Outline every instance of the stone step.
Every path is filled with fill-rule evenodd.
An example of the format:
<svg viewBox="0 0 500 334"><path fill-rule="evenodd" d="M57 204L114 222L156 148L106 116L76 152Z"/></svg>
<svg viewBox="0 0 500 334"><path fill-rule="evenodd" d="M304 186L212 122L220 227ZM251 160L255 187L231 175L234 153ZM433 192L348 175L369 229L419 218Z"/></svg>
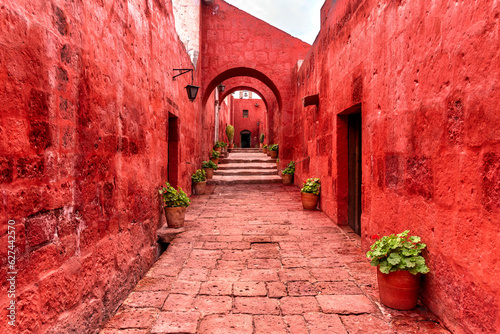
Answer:
<svg viewBox="0 0 500 334"><path fill-rule="evenodd" d="M219 176L214 175L213 179L207 180L207 184L223 185L238 184L262 184L277 183L281 183L282 181L281 177L277 175L261 175L257 176L253 175L243 176Z"/></svg>
<svg viewBox="0 0 500 334"><path fill-rule="evenodd" d="M266 156L241 157L235 156L230 155L228 158L221 159L218 164L239 163L276 163L276 159L272 159Z"/></svg>
<svg viewBox="0 0 500 334"><path fill-rule="evenodd" d="M269 169L276 169L276 163L274 162L264 162L262 163L227 163L219 164L219 170L238 169L262 169L266 170Z"/></svg>
<svg viewBox="0 0 500 334"><path fill-rule="evenodd" d="M234 148L232 149L228 149L228 152L233 153L255 153L257 152L262 153L262 149L260 148Z"/></svg>
<svg viewBox="0 0 500 334"><path fill-rule="evenodd" d="M214 175L221 176L225 176L252 175L278 175L277 169L276 168L272 169L254 169L247 168L243 169L231 169L217 170Z"/></svg>

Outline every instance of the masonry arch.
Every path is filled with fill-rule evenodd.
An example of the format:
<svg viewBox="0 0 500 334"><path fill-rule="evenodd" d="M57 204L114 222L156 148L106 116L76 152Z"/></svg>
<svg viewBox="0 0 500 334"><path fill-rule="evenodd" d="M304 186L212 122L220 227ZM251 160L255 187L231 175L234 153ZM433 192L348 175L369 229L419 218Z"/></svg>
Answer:
<svg viewBox="0 0 500 334"><path fill-rule="evenodd" d="M266 75L260 71L251 68L245 67L237 67L222 72L212 79L206 87L203 92L202 105L205 107L210 96L216 87L222 82L229 79L236 77L249 77L254 78L260 81L268 87L272 92L276 98L278 105L279 110L283 109L282 108L282 100L280 92L277 87L275 83Z"/></svg>
<svg viewBox="0 0 500 334"><path fill-rule="evenodd" d="M268 103L266 98L264 94L262 94L259 90L252 87L246 86L236 86L225 90L220 98L221 103L225 98L229 96L233 93L237 91L244 90L250 91L259 95L263 101L264 104L266 108L267 111L268 109Z"/></svg>

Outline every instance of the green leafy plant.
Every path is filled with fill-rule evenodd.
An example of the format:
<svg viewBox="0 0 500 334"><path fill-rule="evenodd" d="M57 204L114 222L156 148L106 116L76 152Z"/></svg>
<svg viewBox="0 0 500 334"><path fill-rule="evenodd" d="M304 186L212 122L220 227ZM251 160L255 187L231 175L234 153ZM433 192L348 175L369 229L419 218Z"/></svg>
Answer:
<svg viewBox="0 0 500 334"><path fill-rule="evenodd" d="M310 193L318 195L320 190L320 179L318 178L308 178L306 182L305 181L301 190L302 193Z"/></svg>
<svg viewBox="0 0 500 334"><path fill-rule="evenodd" d="M408 236L410 231L407 230L399 234L392 234L388 236L379 237L377 234L371 238L378 239L371 247L371 250L366 253L366 257L371 260L371 266L379 266L380 271L386 274L400 270L406 270L415 275L418 273L425 274L429 272L429 269L425 263L425 259L421 255L422 250L426 248L426 244L420 243L421 238L417 236Z"/></svg>
<svg viewBox="0 0 500 334"><path fill-rule="evenodd" d="M220 155L220 152L218 152L214 150L212 150L211 154L211 158L214 159L218 159Z"/></svg>
<svg viewBox="0 0 500 334"><path fill-rule="evenodd" d="M268 148L268 145L264 145L263 148L266 149Z"/></svg>
<svg viewBox="0 0 500 334"><path fill-rule="evenodd" d="M222 146L223 142L217 141L214 146L216 148L222 148L223 146L223 144Z"/></svg>
<svg viewBox="0 0 500 334"><path fill-rule="evenodd" d="M159 193L162 197L165 207L188 207L191 202L187 195L182 189L183 188L178 187L178 191L174 188L167 182L165 182L166 185L162 187L159 191Z"/></svg>
<svg viewBox="0 0 500 334"><path fill-rule="evenodd" d="M260 139L260 143L263 143L265 138L265 134L263 133L261 133L260 136L259 141Z"/></svg>
<svg viewBox="0 0 500 334"><path fill-rule="evenodd" d="M196 183L201 182L207 181L206 180L206 174L205 170L201 169L198 169L192 176L192 181Z"/></svg>
<svg viewBox="0 0 500 334"><path fill-rule="evenodd" d="M223 142L219 142L219 143L221 146L219 147L227 147L227 143Z"/></svg>
<svg viewBox="0 0 500 334"><path fill-rule="evenodd" d="M295 163L294 161L290 161L292 162L288 163L285 169L283 169L282 174L294 174L295 172Z"/></svg>
<svg viewBox="0 0 500 334"><path fill-rule="evenodd" d="M209 160L210 161L203 161L202 163L202 167L204 168L208 168L206 169L210 168L214 170L217 170L218 168L217 163L216 165L213 161Z"/></svg>
<svg viewBox="0 0 500 334"><path fill-rule="evenodd" d="M234 135L235 131L234 126L230 125L227 125L226 128L226 134L228 138L229 142L232 142L234 138Z"/></svg>
<svg viewBox="0 0 500 334"><path fill-rule="evenodd" d="M278 151L279 149L279 145L277 144L272 144L269 149L271 151Z"/></svg>

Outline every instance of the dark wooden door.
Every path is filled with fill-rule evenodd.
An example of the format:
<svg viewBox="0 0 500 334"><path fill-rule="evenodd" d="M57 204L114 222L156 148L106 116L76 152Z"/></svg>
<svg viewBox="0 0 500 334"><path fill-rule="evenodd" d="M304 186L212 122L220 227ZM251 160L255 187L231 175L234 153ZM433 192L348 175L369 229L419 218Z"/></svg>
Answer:
<svg viewBox="0 0 500 334"><path fill-rule="evenodd" d="M348 116L348 198L348 224L359 236L361 233L361 189L362 177L361 156L362 151L361 140L361 113L355 113Z"/></svg>
<svg viewBox="0 0 500 334"><path fill-rule="evenodd" d="M246 130L245 130L240 133L240 138L241 148L250 148L251 146L251 132Z"/></svg>
<svg viewBox="0 0 500 334"><path fill-rule="evenodd" d="M175 115L169 114L168 125L168 167L167 165L168 173L168 182L175 188L177 188L178 184L179 153L179 148L178 119Z"/></svg>

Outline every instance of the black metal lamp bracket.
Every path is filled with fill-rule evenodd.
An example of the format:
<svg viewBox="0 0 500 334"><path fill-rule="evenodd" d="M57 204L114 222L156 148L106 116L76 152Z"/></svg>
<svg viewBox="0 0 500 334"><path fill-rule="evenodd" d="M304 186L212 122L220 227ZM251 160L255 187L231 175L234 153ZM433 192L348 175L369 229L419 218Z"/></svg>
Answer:
<svg viewBox="0 0 500 334"><path fill-rule="evenodd" d="M177 77L183 75L187 73L191 72L192 79L192 83L194 82L193 71L193 69L172 69L175 71L180 71L180 73L174 76L173 77L174 82L176 78Z"/></svg>

